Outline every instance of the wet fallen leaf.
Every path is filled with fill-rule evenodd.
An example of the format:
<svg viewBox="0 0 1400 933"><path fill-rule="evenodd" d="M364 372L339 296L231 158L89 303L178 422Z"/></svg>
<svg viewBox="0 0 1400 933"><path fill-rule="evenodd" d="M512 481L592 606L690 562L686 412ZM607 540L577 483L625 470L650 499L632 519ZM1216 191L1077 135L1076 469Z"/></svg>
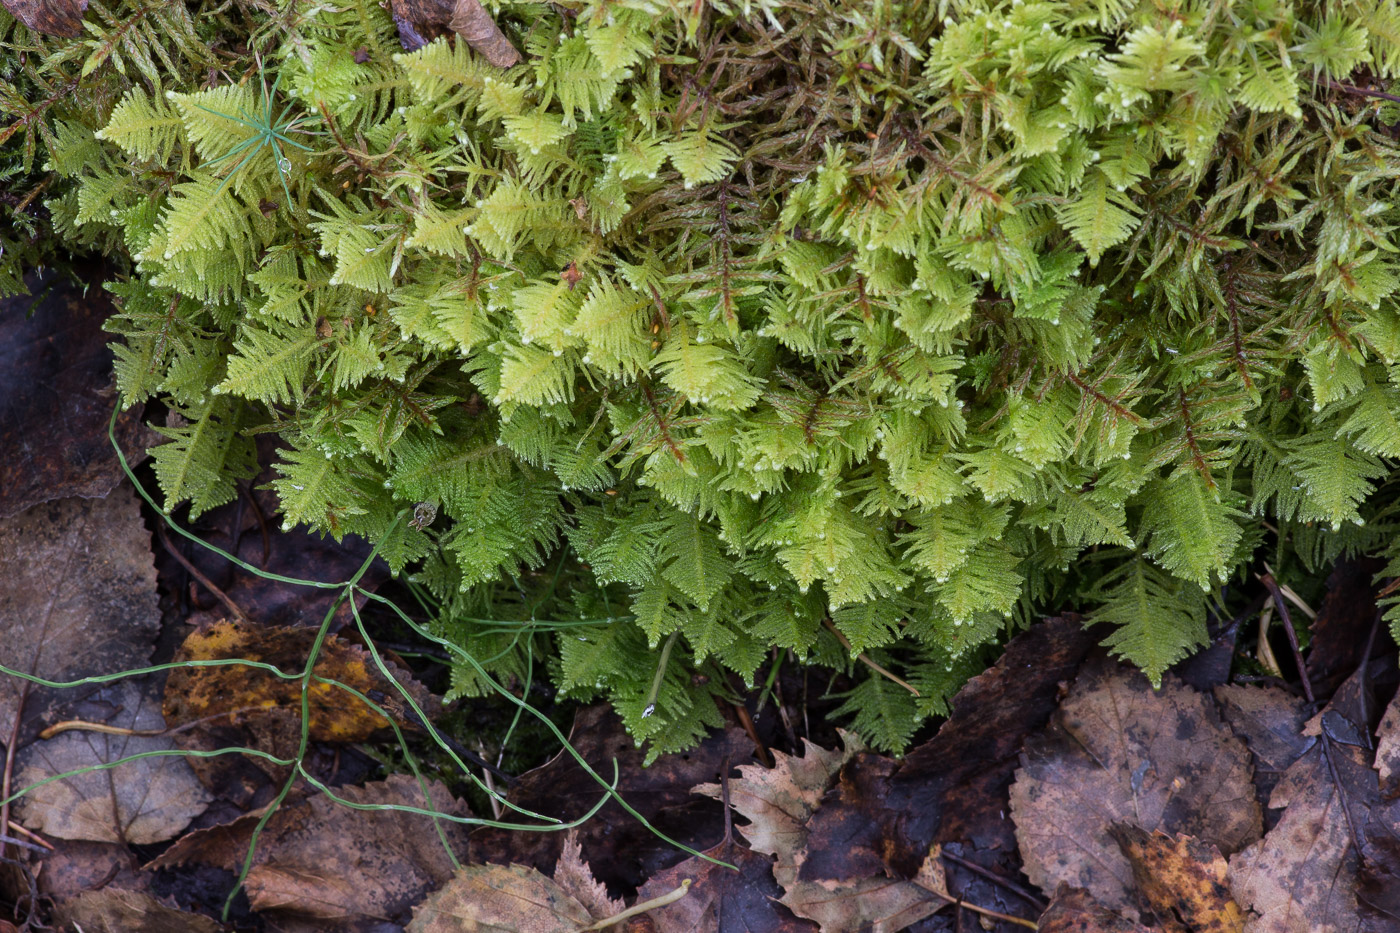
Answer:
<svg viewBox="0 0 1400 933"><path fill-rule="evenodd" d="M1279 821L1263 838L1230 858L1230 889L1236 901L1259 916L1249 925L1250 933L1333 933L1360 929L1355 887L1359 860L1351 828L1365 827L1377 793L1377 781L1365 748L1330 741L1331 767L1324 755L1324 742L1317 741L1288 767L1269 798L1269 808L1284 810ZM1355 717L1362 690L1360 671L1339 689L1325 710L1306 723L1304 734L1320 736L1326 716Z"/></svg>
<svg viewBox="0 0 1400 933"><path fill-rule="evenodd" d="M694 857L655 875L638 891L638 900L655 898L674 890L687 878L694 882L686 896L668 905L648 912L658 933L696 933L701 930L716 933L746 933L751 930L772 933L806 933L817 930L817 925L809 920L799 918L777 901L784 893L773 877L772 860L737 841L730 844L722 843L706 851L706 856L736 865L737 871Z"/></svg>
<svg viewBox="0 0 1400 933"><path fill-rule="evenodd" d="M1310 626L1312 637L1308 646L1306 664L1312 687L1318 697L1330 695L1359 665L1368 642L1368 634L1376 620L1376 588L1372 581L1376 573L1384 567L1384 561L1372 558L1339 561L1327 579L1327 591Z"/></svg>
<svg viewBox="0 0 1400 933"><path fill-rule="evenodd" d="M235 746L253 747L281 758L293 758L300 743L302 702L300 679L282 679L269 671L240 664L175 669L167 681L164 705L165 721L171 726L187 726L176 737L181 748L204 750ZM318 632L308 628L252 625L224 620L190 634L176 654L175 661L238 659L268 663L289 674L303 671ZM308 690L310 739L319 742L357 742L389 727L389 722L354 695L334 685L313 681ZM371 655L361 647L328 635L320 647L314 675L348 685L392 712L407 716L400 693L379 671ZM228 762L216 759L194 760L195 771L207 785L246 805L253 799L229 786L233 770ZM388 667L431 719L440 709L439 702L405 672L386 660ZM281 776L284 769L254 757L250 764L263 771ZM242 773L238 779L249 784L253 778Z"/></svg>
<svg viewBox="0 0 1400 933"><path fill-rule="evenodd" d="M1357 880L1357 897L1363 933L1394 933L1400 929L1400 798L1372 807L1364 831L1362 862Z"/></svg>
<svg viewBox="0 0 1400 933"><path fill-rule="evenodd" d="M619 793L649 821L668 836L696 849L712 845L724 830L723 808L717 801L689 792L696 784L719 779L727 761L737 765L751 760L754 744L738 726L717 730L685 754L664 756L649 767L642 767L646 752L625 732L619 719L604 705L579 710L570 732L570 742L598 773L612 779L614 758L619 765ZM577 837L585 857L601 881L613 890L636 888L656 872L684 860L685 854L659 839L611 800L579 829ZM598 804L603 789L563 750L549 762L518 777L511 787L511 801L524 808L565 820L576 819ZM563 839L558 832L513 832L484 826L471 834L471 862L520 863L551 872L560 858Z"/></svg>
<svg viewBox="0 0 1400 933"><path fill-rule="evenodd" d="M1375 758L1375 765L1378 776L1379 792L1383 799L1391 799L1400 798L1400 695L1396 696L1387 707L1377 731Z"/></svg>
<svg viewBox="0 0 1400 933"><path fill-rule="evenodd" d="M1007 794L1026 737L1042 728L1058 703L1062 682L1071 680L1096 640L1075 616L1048 620L1013 638L993 667L969 681L952 700L952 715L933 738L907 755L890 781L886 797L896 831L879 844L880 850L900 857L888 860L901 876L910 876L932 843L1004 877L1016 878L1021 868L1013 824L1005 818L1009 807ZM1003 886L956 865L949 870L950 892L977 905L1012 914L1027 915L1027 903Z"/></svg>
<svg viewBox="0 0 1400 933"><path fill-rule="evenodd" d="M91 272L92 287L56 278L26 280L38 297L21 296L0 300L0 448L7 452L0 460L0 520L38 504L68 497L102 497L113 491L123 476L108 439L108 424L117 399L110 390L112 357L102 325L115 311L101 286L102 270ZM78 36L86 0L5 0L4 7L32 29L62 36ZM142 460L151 434L141 422L139 409L132 409L119 415L116 436L133 464Z"/></svg>
<svg viewBox="0 0 1400 933"><path fill-rule="evenodd" d="M1183 659L1171 668L1170 672L1188 686L1204 693L1228 681L1235 658L1236 645L1241 621L1236 620L1214 635L1208 646Z"/></svg>
<svg viewBox="0 0 1400 933"><path fill-rule="evenodd" d="M461 868L449 882L414 909L414 918L407 928L410 933L574 933L595 922L587 909L557 883L536 870L524 866L474 865Z"/></svg>
<svg viewBox="0 0 1400 933"><path fill-rule="evenodd" d="M236 500L200 516L200 535L254 567L272 574L327 583L339 583L349 579L370 555L370 545L355 535L338 540L318 535L301 526L284 531L269 524L279 505L272 490L252 488ZM246 617L264 625L319 627L340 592L332 588L297 586L256 575L213 552L171 534L171 544L239 607ZM195 625L207 625L231 613L160 548L157 553L163 581L173 591L192 591L198 602L189 621ZM361 579L360 586L370 593L389 576L386 563L377 559ZM338 607L331 631L338 632L352 622L347 600ZM259 463L270 463L276 456L275 445L266 439L259 447ZM252 481L255 486L272 474L268 472ZM365 597L357 593L356 602L363 608Z"/></svg>
<svg viewBox="0 0 1400 933"><path fill-rule="evenodd" d="M141 666L148 661L160 622L149 539L132 492L122 487L103 499L69 499L40 505L0 523L0 539L7 543L0 551L0 618L5 620L4 638L0 643L0 663L35 677L64 681ZM21 743L37 731L39 716L55 701L72 702L96 687L57 693L17 677L0 675L0 736L12 735L16 716L22 716Z"/></svg>
<svg viewBox="0 0 1400 933"><path fill-rule="evenodd" d="M275 817L262 838L245 886L254 911L275 911L317 921L307 929L330 930L333 924L361 919L406 920L409 908L430 890L448 880L454 867L446 847L460 854L466 851L466 831L462 823L438 820L397 810L361 810L343 806L322 795L313 795L301 806ZM337 796L359 806L412 806L463 818L471 813L439 782L429 782L427 799L412 776L395 775L382 782L336 789Z"/></svg>
<svg viewBox="0 0 1400 933"><path fill-rule="evenodd" d="M466 851L466 826L396 809L361 809L344 806L317 792L285 804L274 813L257 842L246 888L252 909L272 917L281 930L356 930L374 922L403 922L414 902L452 876L454 867L444 845L450 845L460 858ZM260 812L253 812L223 825L195 831L183 837L146 868L170 868L197 861L231 870L242 864ZM413 777L395 774L382 782L335 789L336 795L360 807L417 807L457 817L470 816L467 806L438 781L427 782L428 800Z"/></svg>
<svg viewBox="0 0 1400 933"><path fill-rule="evenodd" d="M1400 694L1389 702L1377 730L1374 765L1377 776L1379 800L1372 806L1363 832L1364 840L1361 864L1357 881L1357 896L1364 933L1392 933L1400 928Z"/></svg>
<svg viewBox="0 0 1400 933"><path fill-rule="evenodd" d="M1128 822L1145 829L1188 833L1231 853L1258 838L1263 822L1254 791L1248 750L1221 721L1210 699L1166 676L1160 691L1154 691L1140 673L1105 659L1087 664L1044 737L1030 747L1009 796L1027 876L1046 893L1065 883L1086 889L1103 905L1115 911L1132 908L1133 871L1107 831L1114 822Z"/></svg>
<svg viewBox="0 0 1400 933"><path fill-rule="evenodd" d="M521 61L520 53L500 30L479 0L391 0L390 8L400 31L401 42L406 50L412 51L424 45L444 27L451 29L494 66L507 69Z"/></svg>
<svg viewBox="0 0 1400 933"><path fill-rule="evenodd" d="M35 831L65 839L148 844L173 838L206 807L210 799L182 758L170 755L144 758L115 767L82 773L38 787L21 800L19 812L24 824ZM166 736L113 735L90 731L67 731L51 739L34 742L19 751L17 785L24 788L61 773L101 766L135 754L173 749L173 742ZM117 711L104 725L135 730L162 730L164 726L157 700L129 679L103 689L95 699L111 704Z"/></svg>
<svg viewBox="0 0 1400 933"><path fill-rule="evenodd" d="M126 844L57 839L51 841L55 850L44 855L37 876L38 886L41 893L59 903L72 899L85 892L112 886L128 890L146 890L151 877L140 872L135 856Z"/></svg>
<svg viewBox="0 0 1400 933"><path fill-rule="evenodd" d="M751 822L740 829L754 851L775 857L773 875L785 894L778 900L798 916L816 921L822 931L872 930L876 933L898 931L940 909L946 902L914 882L847 870L830 857L817 865L809 865L808 835L811 822L838 776L845 782L844 768L865 750L857 738L843 732L843 750L824 750L808 742L802 758L775 752L775 767L768 769L758 765L740 767L741 779L729 781L729 799L732 807ZM723 794L718 784L696 786L695 792L718 798Z"/></svg>
<svg viewBox="0 0 1400 933"><path fill-rule="evenodd" d="M1228 864L1215 847L1183 835L1173 838L1161 832L1150 833L1128 824L1117 824L1109 830L1130 863L1138 889L1147 905L1166 930L1182 933L1241 933L1244 927L1244 916L1238 905L1232 900L1226 883Z"/></svg>
<svg viewBox="0 0 1400 933"><path fill-rule="evenodd" d="M220 933L224 927L211 918L181 910L161 902L149 894L112 887L89 891L60 906L56 912L57 918L69 928L87 933Z"/></svg>
<svg viewBox="0 0 1400 933"><path fill-rule="evenodd" d="M252 721L274 709L300 717L302 697L300 679L279 677L269 671L240 664L175 669L171 672L165 691L165 716L170 725L182 725L213 717L225 717L234 722ZM299 673L304 669L318 635L314 630L288 627L261 627L225 620L189 635L175 656L177 661L238 659L271 664L286 673ZM308 689L311 739L317 742L361 742L389 725L388 721L351 693L335 685L313 680ZM368 651L334 636L327 636L320 647L313 673L315 677L337 681L373 699L387 710L402 710L404 702L394 685L382 675ZM424 688L390 661L385 663L422 709L431 715L441 706Z"/></svg>
<svg viewBox="0 0 1400 933"><path fill-rule="evenodd" d="M1267 801L1285 770L1316 741L1313 737L1302 735L1302 728L1308 717L1304 701L1278 687L1268 686L1225 685L1216 688L1214 693L1222 715L1237 736L1245 740L1254 758L1254 780L1258 799ZM1271 828L1278 815L1275 811L1265 811L1265 828Z"/></svg>
<svg viewBox="0 0 1400 933"><path fill-rule="evenodd" d="M1147 927L1128 919L1098 903L1087 890L1061 885L1048 908L1040 918L1038 926L1039 933L1153 933Z"/></svg>

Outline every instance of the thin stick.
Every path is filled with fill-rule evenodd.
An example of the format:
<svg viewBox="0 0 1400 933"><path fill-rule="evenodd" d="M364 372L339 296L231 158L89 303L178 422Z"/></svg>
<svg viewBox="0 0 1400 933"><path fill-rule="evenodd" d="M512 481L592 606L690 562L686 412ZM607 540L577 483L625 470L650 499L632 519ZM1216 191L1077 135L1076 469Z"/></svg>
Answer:
<svg viewBox="0 0 1400 933"><path fill-rule="evenodd" d="M1282 620L1284 629L1294 656L1306 699L1316 709L1316 701L1308 673L1281 589L1270 573L1258 577L1272 595ZM1348 806L1344 788L1331 753L1331 742L1327 729L1319 729L1322 752L1337 793L1350 832L1352 844L1360 854L1359 837Z"/></svg>
<svg viewBox="0 0 1400 933"><path fill-rule="evenodd" d="M975 874L982 876L996 884L1003 887L1019 896L1038 911L1043 913L1047 908L1045 902L1015 883L984 867L968 860L964 859L940 849L941 857Z"/></svg>
<svg viewBox="0 0 1400 933"><path fill-rule="evenodd" d="M772 768L775 762L768 748L759 736L754 722L747 709L743 703L731 703L736 715L751 741L754 743L756 755L765 767Z"/></svg>
<svg viewBox="0 0 1400 933"><path fill-rule="evenodd" d="M240 485L238 488L251 507L256 520L259 526L262 546L262 560L259 567L266 570L270 556L270 535L267 520L258 502L249 489Z"/></svg>
<svg viewBox="0 0 1400 933"><path fill-rule="evenodd" d="M7 823L8 827L17 834L24 836L46 849L50 851L54 851L54 846L45 839L32 831L12 820Z"/></svg>
<svg viewBox="0 0 1400 933"><path fill-rule="evenodd" d="M868 658L865 654L861 653L856 658L872 670L907 690L915 696L920 696L919 691L914 687L885 668ZM848 652L853 650L851 643L834 625L830 619L824 619L823 624L833 633Z"/></svg>
<svg viewBox="0 0 1400 933"><path fill-rule="evenodd" d="M238 621L248 623L248 618L241 608L222 590L211 581L187 558L174 547L162 523L157 525L158 536L167 552L202 585L224 604Z"/></svg>
<svg viewBox="0 0 1400 933"><path fill-rule="evenodd" d="M1328 80L1328 84L1331 88L1355 95L1374 98L1400 103L1400 96L1340 83Z"/></svg>
<svg viewBox="0 0 1400 933"><path fill-rule="evenodd" d="M1034 921L971 904L940 889L921 884L918 885L934 895L961 909L965 909L975 913L1005 922L1025 927L1034 930L1039 930L1038 924Z"/></svg>
<svg viewBox="0 0 1400 933"><path fill-rule="evenodd" d="M60 733L75 730L123 736L156 737L166 735L170 730L166 729L154 730L139 730L80 720L68 720L56 723L42 731L38 737L42 739L48 739Z"/></svg>
<svg viewBox="0 0 1400 933"><path fill-rule="evenodd" d="M488 793L488 799L492 808L494 818L499 821L503 816L503 808L496 798L497 792L495 787L493 774L491 768L482 768L482 774ZM483 743L478 739L478 748L481 757L484 761L487 755L487 751Z"/></svg>
<svg viewBox="0 0 1400 933"><path fill-rule="evenodd" d="M44 847L17 838L4 835L0 835L0 842L10 845L14 845L43 855L45 851ZM52 845L48 848L52 849Z"/></svg>

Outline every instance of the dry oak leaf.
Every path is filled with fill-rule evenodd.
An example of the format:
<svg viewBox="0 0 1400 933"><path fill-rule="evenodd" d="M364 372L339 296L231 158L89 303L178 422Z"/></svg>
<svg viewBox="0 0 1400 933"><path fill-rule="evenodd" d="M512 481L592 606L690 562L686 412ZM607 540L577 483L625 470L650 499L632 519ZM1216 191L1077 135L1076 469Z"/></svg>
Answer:
<svg viewBox="0 0 1400 933"><path fill-rule="evenodd" d="M1165 931L1184 933L1243 933L1244 913L1232 899L1227 884L1228 863L1216 848L1184 835L1173 838L1161 832L1149 833L1134 826L1119 824L1109 830L1130 862L1139 891Z"/></svg>
<svg viewBox="0 0 1400 933"><path fill-rule="evenodd" d="M589 911L559 884L534 869L523 866L475 865L462 868L449 882L414 909L414 918L407 928L409 933L574 933L595 923Z"/></svg>
<svg viewBox="0 0 1400 933"><path fill-rule="evenodd" d="M179 668L171 672L165 691L165 719L172 727L211 719L244 723L284 715L300 721L302 700L300 679L280 678L269 671L240 664ZM261 627L223 619L188 636L177 653L175 661L240 659L270 664L289 674L303 671L317 634L314 629L294 627ZM311 740L329 742L362 742L379 730L390 727L388 721L355 696L335 685L313 680L307 689ZM398 689L381 674L369 652L334 635L326 637L319 650L313 672L316 677L339 681L370 697L391 712L404 709ZM438 701L404 671L386 660L386 666L430 717L439 710Z"/></svg>
<svg viewBox="0 0 1400 933"><path fill-rule="evenodd" d="M1356 887L1359 860L1351 829L1367 827L1370 807L1377 800L1377 778L1365 749L1335 741L1330 742L1331 767L1324 755L1324 743L1318 740L1290 765L1271 794L1269 808L1284 810L1277 824L1259 841L1230 858L1230 890L1239 905L1259 915L1247 925L1251 933L1353 933L1364 928L1358 910ZM1325 716L1344 715L1356 706L1362 687L1360 670L1337 691L1329 705L1303 727L1303 735L1320 735Z"/></svg>
<svg viewBox="0 0 1400 933"><path fill-rule="evenodd" d="M1047 894L1063 883L1087 889L1098 902L1115 911L1132 911L1134 882L1131 867L1107 831L1112 824L1123 821L1143 828L1188 833L1231 853L1257 839L1262 827L1261 811L1253 788L1249 750L1221 721L1211 700L1168 675L1156 692L1139 672L1105 658L1087 664L1041 740L1028 744L1025 762L1010 790L1011 809L1027 876Z"/></svg>
<svg viewBox="0 0 1400 933"><path fill-rule="evenodd" d="M1095 901L1091 894L1084 889L1061 885L1038 923L1038 933L1153 933L1149 929L1134 921L1125 918Z"/></svg>
<svg viewBox="0 0 1400 933"><path fill-rule="evenodd" d="M770 769L757 765L739 767L741 778L728 783L731 807L751 821L740 829L754 851L775 857L774 877L785 892L779 901L797 915L817 922L823 933L842 933L856 929L882 933L899 931L939 910L946 902L914 882L880 876L845 880L809 876L803 870L807 857L808 824L843 767L865 749L857 737L843 732L843 750L824 750L807 741L803 758L775 752L776 765ZM719 784L701 784L693 792L721 799L722 792Z"/></svg>
<svg viewBox="0 0 1400 933"><path fill-rule="evenodd" d="M149 660L160 622L155 572L149 544L151 536L142 521L134 492L122 486L103 499L67 499L38 505L0 523L0 617L4 622L4 637L0 641L0 663L28 675L54 681L65 681L142 666ZM73 699L73 690L62 694L18 677L0 674L0 735L14 735L15 716L22 716L21 741L37 729L39 714L53 701Z"/></svg>
<svg viewBox="0 0 1400 933"><path fill-rule="evenodd" d="M210 798L182 757L171 755L142 758L119 766L87 771L36 788L19 802L22 823L36 831L65 839L150 844L173 838L207 807ZM135 754L173 749L173 741L163 736L118 735L74 730L26 746L18 755L19 787L27 787L61 773L102 766ZM159 731L165 727L155 698L129 679L103 689L97 696L118 710L105 725L141 731Z"/></svg>
<svg viewBox="0 0 1400 933"><path fill-rule="evenodd" d="M100 890L86 892L58 907L55 917L69 929L80 930L84 933L220 933L225 927L209 917L184 911L165 904L148 894L108 886Z"/></svg>

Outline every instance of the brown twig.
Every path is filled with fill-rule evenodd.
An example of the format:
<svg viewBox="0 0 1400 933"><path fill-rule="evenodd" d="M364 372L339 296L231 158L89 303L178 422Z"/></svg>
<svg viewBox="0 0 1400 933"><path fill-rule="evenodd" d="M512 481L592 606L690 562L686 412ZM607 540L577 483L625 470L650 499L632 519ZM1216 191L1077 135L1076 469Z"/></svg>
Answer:
<svg viewBox="0 0 1400 933"><path fill-rule="evenodd" d="M1278 611L1297 666L1305 698L1315 709L1316 700L1283 593L1271 573L1257 576L1271 594ZM1319 729L1322 752L1337 794L1349 829L1352 844L1360 854L1359 836L1347 803L1345 790L1331 753L1331 742L1327 729ZM1364 730L1366 724L1360 724Z"/></svg>
<svg viewBox="0 0 1400 933"><path fill-rule="evenodd" d="M54 851L54 846L45 839L32 831L12 820L7 823L10 830L29 839L41 847L50 851Z"/></svg>
<svg viewBox="0 0 1400 933"><path fill-rule="evenodd" d="M945 850L940 850L941 857L973 873L983 877L1019 896L1042 914L1047 908L1046 903L1024 888L994 872L978 864L949 853Z"/></svg>
<svg viewBox="0 0 1400 933"><path fill-rule="evenodd" d="M919 885L935 896L955 905L956 909L965 909L977 914L1005 922L1025 927L1032 930L1039 930L1038 924L1034 921L979 906L970 903L945 891L926 885Z"/></svg>
<svg viewBox="0 0 1400 933"><path fill-rule="evenodd" d="M907 690L915 696L920 696L919 691L910 684L861 653L856 658L872 670ZM853 650L851 643L834 625L829 618L823 620L823 624L833 633L848 652Z"/></svg>
<svg viewBox="0 0 1400 933"><path fill-rule="evenodd" d="M1391 102L1400 103L1400 97L1383 92L1354 86L1333 81L1329 79L1327 83L1332 89L1355 95L1385 100Z"/></svg>
<svg viewBox="0 0 1400 933"><path fill-rule="evenodd" d="M139 730L80 720L67 720L56 723L38 734L39 739L47 739L66 731L83 731L122 736L157 737L166 734L169 730L165 729L153 730Z"/></svg>
<svg viewBox="0 0 1400 933"><path fill-rule="evenodd" d="M216 585L190 561L174 547L165 530L163 524L157 524L157 533L165 550L193 577L225 605L237 620L245 623L249 621L247 616L239 606L221 589Z"/></svg>
<svg viewBox="0 0 1400 933"><path fill-rule="evenodd" d="M774 767L774 760L768 748L759 736L754 722L747 709L743 703L731 703L737 717L755 747L755 754L766 768Z"/></svg>

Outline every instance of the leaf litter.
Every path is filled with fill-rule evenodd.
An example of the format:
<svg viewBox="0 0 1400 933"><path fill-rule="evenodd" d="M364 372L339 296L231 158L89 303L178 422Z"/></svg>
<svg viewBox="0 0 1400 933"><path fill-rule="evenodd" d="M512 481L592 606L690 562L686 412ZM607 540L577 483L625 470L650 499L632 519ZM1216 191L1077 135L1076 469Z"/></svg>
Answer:
<svg viewBox="0 0 1400 933"><path fill-rule="evenodd" d="M50 783L16 807L20 828L53 849L38 864L54 919L86 930L216 930L191 886L178 898L166 893L171 879L221 871L231 885L266 815L244 886L244 918L271 931L653 931L1158 930L1158 933L1400 930L1400 707L1394 653L1359 651L1347 645L1375 594L1338 594L1322 602L1316 663L1305 665L1330 687L1349 662L1354 666L1324 704L1314 705L1276 684L1229 683L1220 658L1154 691L1140 675L1092 649L1093 639L1074 616L1049 620L1012 639L998 661L953 698L951 716L932 737L900 761L873 753L847 735L835 749L806 742L798 750L755 746L759 733L775 737L773 716L719 729L690 753L641 767L642 754L603 708L580 710L571 739L596 770L620 762L620 790L647 817L703 852L692 857L660 843L612 803L576 832L514 833L408 812L404 807L471 819L467 807L446 785L405 775L332 787L347 809L302 780L274 812L212 780L196 781L180 757L151 758ZM158 627L149 540L129 492L33 507L10 521L26 545L4 555L0 597L18 609L6 665L59 681L148 663ZM6 678L12 728L23 713L17 782L33 782L60 770L89 769L135 751L257 746L286 756L300 740L301 684L245 665L176 669L159 704L155 684L127 681L76 692L79 700ZM310 756L303 765L324 779L342 755L334 750L380 739L391 722L410 731L420 726L397 691L405 688L431 719L442 703L408 671L385 657L392 684L364 646L331 634L324 641L310 683ZM257 661L301 673L316 632L263 609L284 598L269 589L242 621L212 619L186 637L175 658ZM569 756L561 756L501 787L515 804L568 821L598 803L601 788ZM43 725L66 715L110 730L60 727L59 735L32 739ZM14 589L16 580L49 597L41 619ZM238 756L200 760L203 779L229 773ZM320 678L341 681L381 705L390 720ZM95 534L111 545L104 564L82 542ZM132 845L165 847L140 869ZM53 574L57 560L83 571L73 580ZM1334 587L1360 585L1361 574L1334 574ZM1232 647L1237 624L1216 639Z"/></svg>
<svg viewBox="0 0 1400 933"><path fill-rule="evenodd" d="M144 758L108 768L113 763L133 755L169 751L175 746L169 737L160 735L118 734L75 729L28 745L19 754L18 787L32 786L67 772L83 772L37 787L20 801L20 820L33 831L59 838L144 845L172 839L205 809L210 799L183 758L166 755ZM107 704L114 712L103 725L117 729L153 733L163 732L164 724L154 692L129 679L103 689L87 705Z"/></svg>

